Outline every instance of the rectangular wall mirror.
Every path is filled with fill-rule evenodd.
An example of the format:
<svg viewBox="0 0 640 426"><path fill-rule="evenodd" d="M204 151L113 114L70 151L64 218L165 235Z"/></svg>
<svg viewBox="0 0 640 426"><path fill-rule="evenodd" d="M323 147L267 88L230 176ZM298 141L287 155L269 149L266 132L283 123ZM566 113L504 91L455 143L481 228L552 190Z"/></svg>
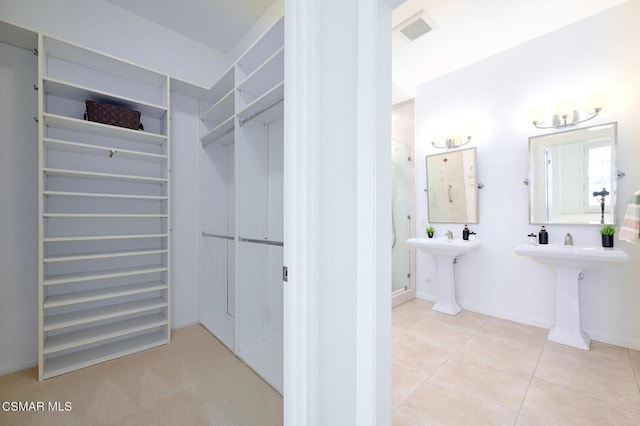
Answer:
<svg viewBox="0 0 640 426"><path fill-rule="evenodd" d="M617 122L537 136L529 138L529 154L530 224L615 224L616 192L616 154Z"/></svg>
<svg viewBox="0 0 640 426"><path fill-rule="evenodd" d="M430 223L478 223L478 210L476 156L476 148L470 148L461 150L426 156L427 187L428 199L428 214Z"/></svg>

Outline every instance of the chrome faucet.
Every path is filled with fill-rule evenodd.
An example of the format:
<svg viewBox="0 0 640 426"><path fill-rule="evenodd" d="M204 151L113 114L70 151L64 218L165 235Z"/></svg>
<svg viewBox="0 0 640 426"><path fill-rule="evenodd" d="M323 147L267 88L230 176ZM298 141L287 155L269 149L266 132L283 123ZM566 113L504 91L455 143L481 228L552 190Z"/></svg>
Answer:
<svg viewBox="0 0 640 426"><path fill-rule="evenodd" d="M565 238L565 242L564 245L567 246L573 246L573 239L571 234L569 233L568 232Z"/></svg>
<svg viewBox="0 0 640 426"><path fill-rule="evenodd" d="M453 234L451 230L447 230L445 234L446 239L449 240L453 240Z"/></svg>

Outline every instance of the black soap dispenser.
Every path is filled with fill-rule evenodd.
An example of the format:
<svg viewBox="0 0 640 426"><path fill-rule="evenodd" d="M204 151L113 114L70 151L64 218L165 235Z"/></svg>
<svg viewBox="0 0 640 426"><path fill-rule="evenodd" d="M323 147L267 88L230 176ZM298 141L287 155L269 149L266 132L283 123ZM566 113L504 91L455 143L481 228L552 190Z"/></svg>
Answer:
<svg viewBox="0 0 640 426"><path fill-rule="evenodd" d="M545 226L542 226L540 232L539 230L538 239L539 244L548 244L548 233L545 228Z"/></svg>
<svg viewBox="0 0 640 426"><path fill-rule="evenodd" d="M462 235L463 236L463 240L469 240L470 231L469 230L467 225L465 224Z"/></svg>

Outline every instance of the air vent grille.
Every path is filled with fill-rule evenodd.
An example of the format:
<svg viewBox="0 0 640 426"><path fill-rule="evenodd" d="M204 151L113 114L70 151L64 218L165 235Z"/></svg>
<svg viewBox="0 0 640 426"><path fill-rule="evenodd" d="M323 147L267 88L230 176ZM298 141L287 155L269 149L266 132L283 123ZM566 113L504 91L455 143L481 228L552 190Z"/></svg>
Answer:
<svg viewBox="0 0 640 426"><path fill-rule="evenodd" d="M419 18L414 21L403 27L400 31L403 34L411 41L413 41L432 30L432 29L423 18Z"/></svg>

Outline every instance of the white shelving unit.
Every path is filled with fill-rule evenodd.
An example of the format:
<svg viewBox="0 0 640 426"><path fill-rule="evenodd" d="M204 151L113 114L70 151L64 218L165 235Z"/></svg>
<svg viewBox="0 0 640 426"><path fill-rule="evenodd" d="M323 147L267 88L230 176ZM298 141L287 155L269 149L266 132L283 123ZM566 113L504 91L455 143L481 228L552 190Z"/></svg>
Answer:
<svg viewBox="0 0 640 426"><path fill-rule="evenodd" d="M248 365L276 389L282 393L283 369L283 297L282 286L283 242L283 174L284 26L283 17L259 38L201 99L201 137L202 149L200 159L202 237L200 254L201 272L201 323Z"/></svg>
<svg viewBox="0 0 640 426"><path fill-rule="evenodd" d="M40 260L39 277L39 378L44 379L166 343L170 340L170 234L169 230L170 154L169 80L166 76L115 58L46 36L39 35L39 161L40 167L39 190L39 256ZM145 131L128 129L83 120L86 99L122 106L140 112Z"/></svg>

